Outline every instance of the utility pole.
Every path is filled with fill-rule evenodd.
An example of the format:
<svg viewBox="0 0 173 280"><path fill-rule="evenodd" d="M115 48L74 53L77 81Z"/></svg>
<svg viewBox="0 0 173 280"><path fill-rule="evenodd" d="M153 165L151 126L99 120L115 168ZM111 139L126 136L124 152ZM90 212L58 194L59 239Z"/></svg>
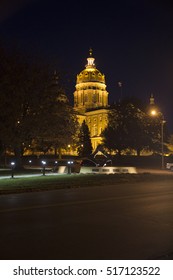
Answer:
<svg viewBox="0 0 173 280"><path fill-rule="evenodd" d="M122 90L123 86L122 81L120 81L119 80L118 85L120 89L120 96L119 101L121 102L122 101L123 89Z"/></svg>

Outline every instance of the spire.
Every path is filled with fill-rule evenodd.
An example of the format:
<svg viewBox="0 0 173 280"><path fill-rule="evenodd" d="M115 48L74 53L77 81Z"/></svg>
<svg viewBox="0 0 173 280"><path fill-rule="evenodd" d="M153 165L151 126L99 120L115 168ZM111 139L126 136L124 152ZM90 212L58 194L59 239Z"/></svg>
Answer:
<svg viewBox="0 0 173 280"><path fill-rule="evenodd" d="M52 76L52 84L57 85L58 83L58 77L57 72L55 69L54 72Z"/></svg>
<svg viewBox="0 0 173 280"><path fill-rule="evenodd" d="M89 58L87 58L88 63L87 63L86 67L88 70L88 68L92 69L95 68L93 69L97 68L95 66L94 60L95 62L95 58L92 57L93 54L92 51L93 53L92 48L90 48L89 51Z"/></svg>
<svg viewBox="0 0 173 280"><path fill-rule="evenodd" d="M150 101L150 105L155 105L155 102L153 94L151 92Z"/></svg>

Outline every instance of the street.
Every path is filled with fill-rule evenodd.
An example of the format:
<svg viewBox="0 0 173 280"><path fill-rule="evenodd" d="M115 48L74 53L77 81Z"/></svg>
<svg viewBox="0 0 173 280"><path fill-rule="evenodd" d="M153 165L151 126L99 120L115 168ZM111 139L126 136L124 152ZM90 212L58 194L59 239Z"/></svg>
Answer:
<svg viewBox="0 0 173 280"><path fill-rule="evenodd" d="M0 259L7 259L74 259L156 259L163 255L173 252L173 180L165 180L165 181L145 183L133 183L127 182L110 186L78 188L50 191L18 194L4 195L0 196Z"/></svg>

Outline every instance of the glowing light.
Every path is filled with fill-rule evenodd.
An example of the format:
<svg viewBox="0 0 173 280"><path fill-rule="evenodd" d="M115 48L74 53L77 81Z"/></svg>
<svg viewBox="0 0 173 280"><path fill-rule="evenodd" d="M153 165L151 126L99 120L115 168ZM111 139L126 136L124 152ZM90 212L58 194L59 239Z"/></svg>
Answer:
<svg viewBox="0 0 173 280"><path fill-rule="evenodd" d="M151 113L152 116L156 116L157 115L157 111L156 110L152 110Z"/></svg>
<svg viewBox="0 0 173 280"><path fill-rule="evenodd" d="M66 163L70 164L73 164L73 161L69 161Z"/></svg>
<svg viewBox="0 0 173 280"><path fill-rule="evenodd" d="M88 63L87 66L88 67L94 67L95 66L94 61L95 59L91 57L89 58L87 58Z"/></svg>

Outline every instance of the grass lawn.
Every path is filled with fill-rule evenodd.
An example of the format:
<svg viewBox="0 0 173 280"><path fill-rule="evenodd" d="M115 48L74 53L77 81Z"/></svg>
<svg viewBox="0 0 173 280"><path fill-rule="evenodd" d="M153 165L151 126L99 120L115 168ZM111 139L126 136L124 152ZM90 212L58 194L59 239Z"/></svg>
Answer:
<svg viewBox="0 0 173 280"><path fill-rule="evenodd" d="M10 178L4 179L6 178L0 180L0 194L6 194L22 192L28 192L48 190L56 189L69 188L91 187L96 186L111 185L115 185L118 183L135 182L144 182L166 180L173 180L173 176L169 175L153 174L112 174L108 175L96 174L74 174L68 175L65 174L61 175L55 175L43 176L41 175L36 177L22 178Z"/></svg>

